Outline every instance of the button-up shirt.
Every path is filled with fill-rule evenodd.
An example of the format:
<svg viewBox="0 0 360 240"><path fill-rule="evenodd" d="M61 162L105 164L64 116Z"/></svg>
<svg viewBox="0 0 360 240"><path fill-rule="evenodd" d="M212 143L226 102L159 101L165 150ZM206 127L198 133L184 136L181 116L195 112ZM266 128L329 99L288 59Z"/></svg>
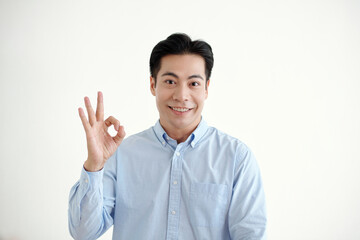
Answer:
<svg viewBox="0 0 360 240"><path fill-rule="evenodd" d="M69 204L69 227L71 235L76 239L95 239L102 235L113 224L113 240L131 239L138 240L146 239L163 240L211 240L246 239L259 240L265 239L266 223L265 198L259 169L253 154L243 142L207 125L203 119L186 141L179 144L168 136L158 121L155 126L125 139L114 154L106 163L104 168L97 172L88 172L82 169L80 180L71 188Z"/></svg>

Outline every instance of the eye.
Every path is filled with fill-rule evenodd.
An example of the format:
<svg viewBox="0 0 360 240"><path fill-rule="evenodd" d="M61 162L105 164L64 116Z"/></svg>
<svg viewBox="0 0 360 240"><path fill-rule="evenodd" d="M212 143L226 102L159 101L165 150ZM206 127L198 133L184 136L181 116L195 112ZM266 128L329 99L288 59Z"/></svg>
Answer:
<svg viewBox="0 0 360 240"><path fill-rule="evenodd" d="M198 86L201 85L197 82L193 82L192 81L191 86Z"/></svg>
<svg viewBox="0 0 360 240"><path fill-rule="evenodd" d="M175 81L171 80L165 80L165 83L170 84L175 84Z"/></svg>

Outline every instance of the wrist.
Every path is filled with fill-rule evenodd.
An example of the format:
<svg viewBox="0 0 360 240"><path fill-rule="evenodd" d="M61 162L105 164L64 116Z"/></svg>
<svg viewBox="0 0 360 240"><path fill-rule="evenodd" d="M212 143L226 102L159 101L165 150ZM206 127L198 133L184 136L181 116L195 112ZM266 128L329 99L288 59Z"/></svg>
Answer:
<svg viewBox="0 0 360 240"><path fill-rule="evenodd" d="M86 171L91 172L96 172L102 170L104 166L102 165L104 164L95 164L87 159L84 164L83 166Z"/></svg>

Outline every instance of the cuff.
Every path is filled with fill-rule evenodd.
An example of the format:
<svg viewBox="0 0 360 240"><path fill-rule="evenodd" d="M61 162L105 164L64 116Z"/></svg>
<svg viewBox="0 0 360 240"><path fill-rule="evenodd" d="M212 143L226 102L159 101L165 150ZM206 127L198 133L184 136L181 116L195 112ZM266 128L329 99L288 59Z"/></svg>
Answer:
<svg viewBox="0 0 360 240"><path fill-rule="evenodd" d="M95 172L87 172L83 166L80 178L80 184L88 186L93 189L99 188L99 186L101 186L103 178L104 170L104 168L99 171Z"/></svg>

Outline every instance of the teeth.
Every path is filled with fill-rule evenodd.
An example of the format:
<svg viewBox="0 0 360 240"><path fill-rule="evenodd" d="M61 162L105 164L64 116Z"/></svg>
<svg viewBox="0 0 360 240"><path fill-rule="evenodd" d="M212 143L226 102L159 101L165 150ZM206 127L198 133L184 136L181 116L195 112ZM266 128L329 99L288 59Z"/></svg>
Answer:
<svg viewBox="0 0 360 240"><path fill-rule="evenodd" d="M171 107L173 110L181 112L185 112L190 110L191 109L185 108L181 108Z"/></svg>

